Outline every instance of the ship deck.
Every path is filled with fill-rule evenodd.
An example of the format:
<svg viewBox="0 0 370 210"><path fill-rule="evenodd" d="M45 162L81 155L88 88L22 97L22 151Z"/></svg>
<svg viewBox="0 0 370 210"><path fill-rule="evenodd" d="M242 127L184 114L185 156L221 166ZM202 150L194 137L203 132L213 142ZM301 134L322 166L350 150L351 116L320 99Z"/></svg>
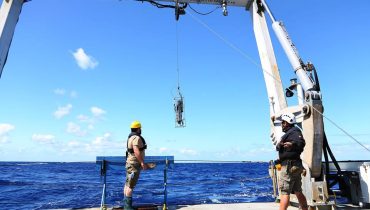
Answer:
<svg viewBox="0 0 370 210"><path fill-rule="evenodd" d="M215 210L213 209L222 210L243 210L247 209L254 210L275 210L279 208L279 204L278 203L270 202L264 202L260 203L244 203L222 204L211 204L189 205L184 205L170 206L169 205L168 210L182 209L180 210ZM339 204L341 205L337 205L337 210L354 210L358 209L367 210L359 207L360 206L354 206L350 204ZM164 208L162 207L141 207L137 209L140 210L161 210ZM289 206L287 210L298 210L299 208L293 206ZM107 209L118 210L123 210L123 208L111 208L113 207ZM83 209L86 210L98 210L101 208L91 208L89 209ZM367 209L368 210L370 210L368 207Z"/></svg>

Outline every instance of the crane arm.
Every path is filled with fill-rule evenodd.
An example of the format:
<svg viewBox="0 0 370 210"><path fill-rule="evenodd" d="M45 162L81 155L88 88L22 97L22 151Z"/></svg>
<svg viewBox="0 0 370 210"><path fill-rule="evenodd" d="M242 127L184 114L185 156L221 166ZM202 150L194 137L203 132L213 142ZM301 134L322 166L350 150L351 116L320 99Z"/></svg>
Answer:
<svg viewBox="0 0 370 210"><path fill-rule="evenodd" d="M299 97L304 97L298 99L301 103L300 105L286 108L287 109L281 109L281 112L277 112L272 118L277 119L283 112L288 111L293 113L297 116L301 116L301 123L303 132L306 142L306 147L302 155L302 159L307 163L311 171L313 177L318 177L321 175L322 153L323 142L324 136L323 119L322 115L323 109L320 90L318 85L310 73L314 69L311 69L313 65L309 64L305 65L300 56L295 46L289 36L286 29L281 21L276 21L268 6L264 0L260 0L259 3L262 4L264 11L270 16L272 23L272 27L293 68L302 88L303 94Z"/></svg>
<svg viewBox="0 0 370 210"><path fill-rule="evenodd" d="M0 11L0 76L1 76L4 66L6 62L10 46L18 19L22 8L22 6L25 1L23 0L4 0L1 6Z"/></svg>
<svg viewBox="0 0 370 210"><path fill-rule="evenodd" d="M304 91L309 91L315 89L314 82L306 73L306 66L299 55L298 51L290 38L286 29L281 21L276 21L266 2L263 0L261 0L262 4L263 4L264 8L270 17L272 22L272 26L275 33L288 58L299 79L300 80L303 87Z"/></svg>

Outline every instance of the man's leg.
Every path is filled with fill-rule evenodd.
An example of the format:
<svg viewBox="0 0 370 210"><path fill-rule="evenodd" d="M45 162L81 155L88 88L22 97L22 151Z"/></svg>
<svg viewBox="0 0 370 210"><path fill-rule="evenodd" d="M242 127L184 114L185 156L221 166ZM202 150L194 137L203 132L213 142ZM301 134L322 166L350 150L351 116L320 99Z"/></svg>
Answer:
<svg viewBox="0 0 370 210"><path fill-rule="evenodd" d="M125 185L124 190L124 196L127 197L132 197L132 193L133 191L130 187Z"/></svg>
<svg viewBox="0 0 370 210"><path fill-rule="evenodd" d="M307 202L305 197L303 193L301 192L295 192L295 194L298 199L300 205L302 209L303 210L308 210Z"/></svg>
<svg viewBox="0 0 370 210"><path fill-rule="evenodd" d="M132 194L133 190L130 187L125 185L124 190L124 209L127 210L133 210L132 203Z"/></svg>
<svg viewBox="0 0 370 210"><path fill-rule="evenodd" d="M292 192L292 187L291 178L288 172L288 167L285 165L284 164L281 168L281 170L278 185L279 183L280 197L280 210L287 210L288 206L289 206L290 196L290 192Z"/></svg>
<svg viewBox="0 0 370 210"><path fill-rule="evenodd" d="M133 190L136 185L139 178L140 172L140 167L142 167L138 164L135 165L126 167L126 179L124 191L125 198L124 201L124 208L125 210L127 209L132 210L134 209L132 205L132 198Z"/></svg>
<svg viewBox="0 0 370 210"><path fill-rule="evenodd" d="M287 195L284 194L280 195L280 206L279 210L287 210L288 206L289 206L290 196L291 195Z"/></svg>
<svg viewBox="0 0 370 210"><path fill-rule="evenodd" d="M131 168L127 168L126 173L126 180L124 188L124 209L127 210L131 210L135 209L132 207L132 199L133 189L138 179L138 174L139 174L135 169L130 167Z"/></svg>

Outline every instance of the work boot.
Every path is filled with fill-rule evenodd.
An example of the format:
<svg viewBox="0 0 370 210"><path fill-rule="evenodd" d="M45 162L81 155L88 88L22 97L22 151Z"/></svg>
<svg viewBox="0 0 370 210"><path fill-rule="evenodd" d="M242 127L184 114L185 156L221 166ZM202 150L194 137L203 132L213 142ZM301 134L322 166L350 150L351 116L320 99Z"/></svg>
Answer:
<svg viewBox="0 0 370 210"><path fill-rule="evenodd" d="M125 197L124 202L124 210L134 210L134 208L132 206L132 197Z"/></svg>

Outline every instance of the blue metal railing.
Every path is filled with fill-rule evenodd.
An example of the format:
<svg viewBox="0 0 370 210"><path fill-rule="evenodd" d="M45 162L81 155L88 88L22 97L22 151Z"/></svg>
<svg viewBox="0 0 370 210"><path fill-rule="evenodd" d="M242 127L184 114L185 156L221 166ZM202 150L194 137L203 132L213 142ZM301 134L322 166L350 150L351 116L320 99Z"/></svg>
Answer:
<svg viewBox="0 0 370 210"><path fill-rule="evenodd" d="M110 170L125 170L126 159L125 156L96 156L96 167L100 172L100 174L103 178L103 189L101 201L101 205L100 210L106 210L106 192L107 188L106 181L107 172ZM156 169L159 170L163 169L164 176L163 185L164 189L163 194L164 198L163 203L163 209L167 209L167 176L168 168L171 168L174 164L174 156L145 156L145 163L156 163Z"/></svg>

